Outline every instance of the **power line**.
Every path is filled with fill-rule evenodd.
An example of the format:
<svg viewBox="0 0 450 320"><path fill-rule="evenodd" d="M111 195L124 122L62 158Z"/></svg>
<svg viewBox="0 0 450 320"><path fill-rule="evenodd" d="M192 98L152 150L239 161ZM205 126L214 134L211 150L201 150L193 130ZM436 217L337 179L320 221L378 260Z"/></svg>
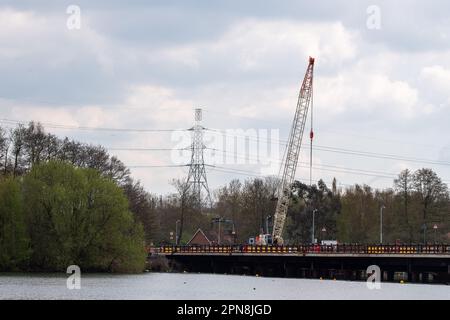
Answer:
<svg viewBox="0 0 450 320"><path fill-rule="evenodd" d="M230 170L223 169L215 166L207 166L213 171L218 171L226 173L230 173L242 175L247 176L257 177L259 178L264 177L260 174L247 172L242 172L238 171Z"/></svg>
<svg viewBox="0 0 450 320"><path fill-rule="evenodd" d="M317 146L316 150L346 154L368 157L387 159L397 160L401 160L410 162L414 162L432 164L450 166L450 162L432 160L430 159L408 157L397 155L378 153L363 151L332 147L322 146Z"/></svg>
<svg viewBox="0 0 450 320"><path fill-rule="evenodd" d="M313 150L328 152L373 158L399 160L410 162L430 164L436 165L449 166L450 162L436 161L430 159L416 158L390 154L378 153L357 150L315 145ZM140 129L118 128L87 127L85 126L73 126L58 124L42 123L48 127L67 129L93 130L108 131L150 132L189 131L193 129ZM383 178L394 178L396 175L392 173L378 172L351 168L347 168L322 165L322 167L331 167L329 168L339 169L332 172L338 172L355 174L368 175ZM108 150L115 151L168 151L179 150L177 151L187 150L187 148L107 148ZM235 137L241 137L252 140L259 141L264 140L272 142L270 139L246 136L237 134L235 135L229 135L220 130L214 129L210 129L202 127L202 129L228 136ZM0 123L6 123L7 125L20 124L26 124L20 120L4 119L0 119ZM215 151L230 153L226 151L214 148L206 148ZM319 167L314 167L317 169L327 171L332 171L332 170ZM284 140L274 139L282 146ZM147 166L148 168L155 167L168 167L166 166ZM280 162L278 158L273 160ZM246 155L245 159L250 159Z"/></svg>
<svg viewBox="0 0 450 320"><path fill-rule="evenodd" d="M445 148L449 149L450 147L444 147L435 145L427 144L422 144L416 143L409 141L404 141L392 139L388 139L358 134L345 132L326 129L321 128L320 132L327 133L335 135L339 135L355 137L370 140L380 141L389 143L394 144L399 144L403 145L407 144L427 148L431 148L440 149ZM219 112L209 110L206 112L216 114L223 116L234 117L251 120L257 122L264 122L269 123L278 127L286 125L282 123L277 121L272 121L265 119L228 113L224 112Z"/></svg>
<svg viewBox="0 0 450 320"><path fill-rule="evenodd" d="M130 168L134 168L132 169L141 168L168 168L181 167L185 167L189 166L189 164L186 164L182 165L128 165L125 167Z"/></svg>
<svg viewBox="0 0 450 320"><path fill-rule="evenodd" d="M265 176L260 174L256 172L243 170L236 170L219 166L215 166L209 165L211 171L217 171L225 173L232 173L241 175L254 177L261 178L265 178L271 175ZM298 181L302 181L305 183L307 182L307 178L297 177L296 180ZM339 181L337 182L341 185L348 186L352 186L354 185L344 183ZM324 181L326 184L331 185L333 181L327 181L321 180Z"/></svg>
<svg viewBox="0 0 450 320"><path fill-rule="evenodd" d="M232 154L239 158L247 160L251 160L260 162L261 161L260 156L256 155L252 155L246 156L248 155L239 156L242 154L219 149L211 148L207 148L207 149L220 152L226 154ZM373 171L362 169L347 168L328 165L322 164L318 166L335 168L349 170L354 170L367 172L381 174L386 174L394 176L398 176L397 175L396 173L389 173L377 171ZM276 162L280 164L282 163L282 160L278 159L272 159L267 162ZM310 163L306 162L300 162L298 163L307 165ZM248 157L251 156L253 157Z"/></svg>
<svg viewBox="0 0 450 320"><path fill-rule="evenodd" d="M377 153L365 151L340 148L317 145L313 146L313 150L327 152L373 158L396 160L418 163L446 166L450 166L450 162L419 158L409 157L391 154ZM123 128L111 128L99 127L77 126L40 122L45 126L50 128L76 130L101 131L134 132L166 132L187 131L191 131L193 128L179 129L145 129ZM202 128L203 130L231 137L239 137L258 142L263 141L284 146L287 144L287 140L277 139L272 139L257 137L253 137L236 134L231 135L226 133L222 130L207 128ZM115 151L163 151L163 149L168 149L164 151L174 150L167 148L156 148L152 150L152 148L114 148ZM0 123L13 124L25 124L29 122L2 118L0 119ZM306 145L302 145L302 147L309 147Z"/></svg>
<svg viewBox="0 0 450 320"><path fill-rule="evenodd" d="M422 144L414 143L409 141L405 141L390 139L382 139L378 137L369 136L339 131L325 129L321 129L321 132L341 135L349 136L371 140L387 142L387 143L404 144L412 145L429 148L437 148L441 149L443 147L429 144ZM222 112L204 109L208 113L218 115L222 118L223 116L232 117L251 120L259 123L263 122L272 124L278 127L286 125L280 122L268 120L263 118L259 118L248 116L235 114L228 112ZM51 105L60 105L60 102L55 101L43 100L39 99L23 98L5 97L0 96L0 100L13 101L42 104ZM119 106L120 109L144 110L148 107L142 106ZM445 147L443 148L450 148L450 147Z"/></svg>
<svg viewBox="0 0 450 320"><path fill-rule="evenodd" d="M339 148L324 146L319 146L315 145L317 146L313 146L313 150L343 154L347 154L368 157L372 158L376 158L396 160L400 160L410 162L422 163L439 165L446 166L450 166L450 162L441 161L437 161L429 159L407 157L396 155L379 153ZM106 148L110 150L121 151L161 151L184 150L188 150L185 148ZM208 149L214 151L222 152L224 151L216 148L205 147ZM275 160L279 162L279 159ZM304 145L305 147L308 145ZM254 156L258 157L257 155Z"/></svg>
<svg viewBox="0 0 450 320"><path fill-rule="evenodd" d="M396 178L398 175L398 173L392 173L386 172L361 169L342 167L324 164L313 166L314 169L322 170L322 167L329 168L333 168L341 170L346 170L344 171L338 171L341 172L352 171L356 171L362 173L366 175L371 174L371 176L385 178ZM231 153L235 155L240 158L249 160L260 161L259 156L255 155L257 158L251 158L247 156L241 156L237 153L226 151L225 150L209 148L209 149L225 153ZM283 160L277 159L273 159L268 162L277 162L281 164ZM299 162L299 163L305 165L300 167L306 167L310 164L307 162ZM442 181L448 181L447 179Z"/></svg>
<svg viewBox="0 0 450 320"><path fill-rule="evenodd" d="M376 173L378 174L368 172L358 171L351 169L339 167L335 167L329 166L331 167L330 169L318 166L313 166L313 168L317 170L333 172L338 173L345 173L350 174L367 176L381 178L389 179L393 179L397 176L395 175L389 175L381 173ZM259 174L256 172L246 170L236 169L231 169L235 171L254 174ZM297 166L297 167L304 168L309 168L309 163L303 162L302 162L302 164ZM218 168L229 169L231 168L229 168L211 165L207 166L212 166Z"/></svg>
<svg viewBox="0 0 450 320"><path fill-rule="evenodd" d="M394 160L400 160L404 161L437 165L450 166L450 162L419 158L409 157L397 155L371 152L365 151L348 149L332 147L316 145L313 146L313 150L336 153L344 154L348 154L358 156L373 158L389 159ZM219 130L211 129L205 129L212 132L219 133L226 136L233 137L242 137L246 139L258 142L265 141L275 145L286 146L286 141L279 139L273 139L254 137L236 134L231 135L223 132ZM310 145L303 144L302 147L306 148Z"/></svg>
<svg viewBox="0 0 450 320"><path fill-rule="evenodd" d="M189 150L189 148L105 148L112 151L178 151Z"/></svg>
<svg viewBox="0 0 450 320"><path fill-rule="evenodd" d="M99 127L83 126L67 125L39 122L43 125L49 128L60 129L76 130L89 131L105 131L128 132L169 132L184 131L188 131L191 129L143 129L135 128L137 129L129 128L115 128ZM32 121L21 121L1 118L0 123L13 124L20 124L25 125Z"/></svg>
<svg viewBox="0 0 450 320"><path fill-rule="evenodd" d="M314 165L313 168L319 170L336 172L341 173L347 173L360 175L364 175L381 178L387 178L392 179L396 178L399 174L394 173L378 171L362 169L343 167L336 166L324 164ZM245 155L234 152L213 148L206 148L206 149L225 154L232 154L234 157L246 160L260 162L261 160L259 156L253 155ZM159 150L187 150L186 148L172 149L147 149L143 148L138 150L148 150L152 151ZM299 167L306 168L310 163L304 162L299 162ZM268 162L275 162L280 164L282 163L280 159L273 159ZM260 163L247 163L250 165L260 165ZM131 150L137 150L135 149L131 148ZM122 150L121 148L117 150Z"/></svg>

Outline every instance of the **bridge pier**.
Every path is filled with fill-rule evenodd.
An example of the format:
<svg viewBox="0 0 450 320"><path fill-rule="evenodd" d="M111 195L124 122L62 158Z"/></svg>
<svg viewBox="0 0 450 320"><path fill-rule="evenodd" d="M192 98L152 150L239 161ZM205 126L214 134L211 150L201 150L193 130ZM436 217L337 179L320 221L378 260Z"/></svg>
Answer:
<svg viewBox="0 0 450 320"><path fill-rule="evenodd" d="M422 272L420 275L420 282L424 283L428 283L429 281L429 273L427 272Z"/></svg>
<svg viewBox="0 0 450 320"><path fill-rule="evenodd" d="M302 268L300 269L300 273L299 277L302 278L306 278L307 276L307 270L306 268Z"/></svg>
<svg viewBox="0 0 450 320"><path fill-rule="evenodd" d="M412 282L413 276L411 261L408 260L407 262L406 273L406 278L408 282Z"/></svg>
<svg viewBox="0 0 450 320"><path fill-rule="evenodd" d="M387 273L387 280L388 282L392 282L394 281L394 277L395 273L393 270L389 270Z"/></svg>
<svg viewBox="0 0 450 320"><path fill-rule="evenodd" d="M284 276L288 278L297 277L298 277L298 271L295 266L288 264L284 263Z"/></svg>

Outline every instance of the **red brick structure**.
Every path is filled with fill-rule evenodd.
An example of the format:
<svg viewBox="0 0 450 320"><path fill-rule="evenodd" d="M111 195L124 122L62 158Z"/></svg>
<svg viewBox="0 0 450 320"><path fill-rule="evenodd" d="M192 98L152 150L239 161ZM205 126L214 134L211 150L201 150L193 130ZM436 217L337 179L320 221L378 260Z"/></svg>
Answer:
<svg viewBox="0 0 450 320"><path fill-rule="evenodd" d="M212 245L213 243L212 241L208 239L208 238L203 231L199 228L192 237L187 244L188 245Z"/></svg>

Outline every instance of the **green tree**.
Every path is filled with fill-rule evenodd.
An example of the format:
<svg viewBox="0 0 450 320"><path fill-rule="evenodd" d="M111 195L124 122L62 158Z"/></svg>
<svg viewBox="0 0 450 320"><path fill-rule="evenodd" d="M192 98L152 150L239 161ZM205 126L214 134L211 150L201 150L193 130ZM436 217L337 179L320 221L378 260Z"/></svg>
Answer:
<svg viewBox="0 0 450 320"><path fill-rule="evenodd" d="M292 199L291 206L288 212L288 216L285 230L286 240L295 243L310 243L312 232L312 220L313 210L315 210L315 226L314 231L315 237L319 240L336 239L337 233L337 227L336 222L340 209L340 202L339 195L328 188L322 180L319 180L317 185L310 186L295 180L292 189ZM324 228L325 232L320 231Z"/></svg>
<svg viewBox="0 0 450 320"><path fill-rule="evenodd" d="M14 270L25 267L25 265L29 255L28 243L28 239L26 235L26 229L20 189L20 186L18 182L9 178L4 180L0 181L0 270L5 271L10 270Z"/></svg>
<svg viewBox="0 0 450 320"><path fill-rule="evenodd" d="M134 183L130 183L123 186L123 189L128 199L130 211L133 212L136 218L143 226L145 234L145 240L148 245L152 244L156 238L157 221L156 218L156 198L144 190L143 186L138 182Z"/></svg>
<svg viewBox="0 0 450 320"><path fill-rule="evenodd" d="M341 213L338 218L338 239L340 242L355 243L374 243L379 242L379 212L380 202L376 199L372 189L366 185L356 185L347 189L341 199Z"/></svg>
<svg viewBox="0 0 450 320"><path fill-rule="evenodd" d="M143 230L141 225L135 221L128 208L128 202L121 189L112 180L102 177L97 170L77 168L69 164L61 162L49 162L35 165L32 169L24 178L23 184L25 209L31 242L32 252L30 264L33 269L62 271L69 265L74 264L78 265L84 270L113 271L128 272L141 271L145 263L145 256Z"/></svg>

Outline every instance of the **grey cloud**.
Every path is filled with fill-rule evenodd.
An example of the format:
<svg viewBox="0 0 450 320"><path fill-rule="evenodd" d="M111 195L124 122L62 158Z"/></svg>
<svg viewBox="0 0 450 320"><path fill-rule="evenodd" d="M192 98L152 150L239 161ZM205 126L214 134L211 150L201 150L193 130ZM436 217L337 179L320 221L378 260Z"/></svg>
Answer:
<svg viewBox="0 0 450 320"><path fill-rule="evenodd" d="M432 94L427 83L419 80L422 67L437 65L450 68L446 53L450 42L440 35L450 30L447 14L450 10L448 1L400 1L395 4L391 1L190 1L39 1L12 1L6 0L0 6L29 11L46 20L50 29L44 33L19 39L14 34L1 43L0 47L27 48L28 52L16 57L3 57L0 61L0 97L12 99L9 103L56 107L63 106L75 113L83 105L99 105L112 114L122 112L124 127L168 127L167 123L152 117L158 110L158 101L143 101L142 110L124 112L131 88L143 85L169 88L182 111L198 106L205 107L205 125L214 128L280 128L282 140L287 135L295 106L298 87L306 67L307 50L282 47L277 51L262 54L256 68L242 68L241 50L246 44L236 44L223 50L214 47L230 30L244 21L311 23L329 26L341 22L346 31L357 34L354 40L357 49L354 55L339 62L318 60L315 79L346 77L350 79L344 88L329 86L328 91L340 90L334 99L320 105L320 97L331 93L316 91L316 123L318 144L396 154L401 153L424 158L439 157L435 150L431 152L416 146L432 142L439 147L448 133L448 106L405 120L396 108L395 91L383 90L384 99L368 100L365 83L371 74L384 74L389 81L402 81L418 92L418 107L427 104L438 105L449 96ZM171 141L147 135L88 132L62 132L78 139L110 146L166 147ZM65 10L68 4L80 4L87 29L97 37L88 41L65 31ZM374 32L366 28L366 7L377 3L382 10L382 29ZM346 166L362 166L357 160L342 155L319 153L325 163ZM155 181L149 172L136 171L137 175L143 174L147 187L166 192L169 173ZM347 99L342 113L332 114L335 107L347 92L355 93L356 99ZM230 111L237 112L256 106L256 114L245 117L227 116ZM390 169L388 164L369 159L365 165L379 171ZM269 39L266 43L254 43L247 49L274 48ZM382 139L413 142L406 147L400 143L386 145ZM216 185L230 175L215 175L209 180ZM184 61L179 57L188 58L189 52L182 51L194 48L193 61ZM137 164L148 164L145 159L126 155ZM345 182L361 182L361 177L347 176ZM188 126L191 119L181 119L175 126ZM439 168L441 175L449 177L450 173L447 168ZM8 115L0 99L1 116ZM326 130L343 132L343 135L326 134ZM353 70L359 71L359 78L351 79ZM380 140L363 139L364 134ZM381 181L379 185L389 185L391 181ZM329 179L334 173L323 173ZM370 109L361 107L370 103Z"/></svg>

